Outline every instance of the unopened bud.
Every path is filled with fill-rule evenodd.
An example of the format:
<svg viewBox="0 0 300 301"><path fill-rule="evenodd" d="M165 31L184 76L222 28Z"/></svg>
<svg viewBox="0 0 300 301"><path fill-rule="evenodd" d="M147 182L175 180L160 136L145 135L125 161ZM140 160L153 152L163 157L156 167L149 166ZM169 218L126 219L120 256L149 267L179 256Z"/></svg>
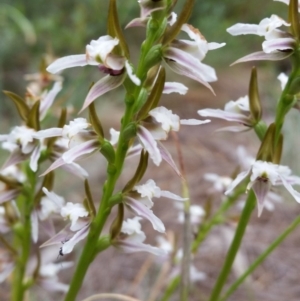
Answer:
<svg viewBox="0 0 300 301"><path fill-rule="evenodd" d="M262 108L258 90L257 75L256 69L254 66L252 69L249 87L249 103L251 115L255 124L259 122L261 118L262 114Z"/></svg>

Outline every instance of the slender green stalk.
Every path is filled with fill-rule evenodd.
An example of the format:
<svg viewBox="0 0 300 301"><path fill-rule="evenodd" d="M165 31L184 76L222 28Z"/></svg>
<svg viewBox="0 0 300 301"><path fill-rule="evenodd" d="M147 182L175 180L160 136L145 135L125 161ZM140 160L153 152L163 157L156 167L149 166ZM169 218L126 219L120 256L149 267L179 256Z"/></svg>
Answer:
<svg viewBox="0 0 300 301"><path fill-rule="evenodd" d="M178 276L174 278L173 279L166 289L165 289L163 297L159 300L161 301L168 301L174 292L177 288L180 282L180 276Z"/></svg>
<svg viewBox="0 0 300 301"><path fill-rule="evenodd" d="M128 89L127 94L125 99L126 107L125 113L122 119L120 135L116 152L116 160L114 166L108 166L107 171L108 176L103 188L103 193L98 212L91 225L89 233L71 282L69 290L65 298L65 301L74 301L80 289L89 266L97 254L97 242L111 210L109 201L114 191L115 185L122 171L127 151L129 147L129 143L124 136L124 131L126 127L133 119L134 110L134 105L138 97L143 85L135 87L134 91L130 90L131 85ZM143 47L137 70L137 76L142 79L144 79L147 72L143 67L144 63L144 60L152 45L147 40L152 40L152 36L150 34L145 40L147 47Z"/></svg>
<svg viewBox="0 0 300 301"><path fill-rule="evenodd" d="M255 203L256 199L253 191L251 190L248 197L239 222L235 235L228 252L222 269L220 273L209 300L214 301L218 300L218 298L226 281L229 274L237 252L238 252L244 234L249 221L253 210L255 207Z"/></svg>
<svg viewBox="0 0 300 301"><path fill-rule="evenodd" d="M282 233L279 237L275 239L263 253L258 257L244 273L243 275L236 280L219 300L220 301L225 301L244 281L268 256L278 247L289 234L299 226L300 222L300 216L298 216Z"/></svg>

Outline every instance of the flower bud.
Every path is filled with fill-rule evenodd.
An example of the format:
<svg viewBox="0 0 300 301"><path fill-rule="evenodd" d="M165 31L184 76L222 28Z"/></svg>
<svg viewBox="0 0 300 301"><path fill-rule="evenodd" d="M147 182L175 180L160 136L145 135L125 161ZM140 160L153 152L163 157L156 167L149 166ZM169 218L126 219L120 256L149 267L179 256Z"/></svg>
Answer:
<svg viewBox="0 0 300 301"><path fill-rule="evenodd" d="M160 44L156 44L158 45L154 45L148 52L145 58L144 65L144 70L148 70L155 65L161 62L162 58L162 45Z"/></svg>
<svg viewBox="0 0 300 301"><path fill-rule="evenodd" d="M295 38L298 39L300 38L300 26L299 22L298 5L298 0L290 0L289 7L289 21L291 24L291 31Z"/></svg>
<svg viewBox="0 0 300 301"><path fill-rule="evenodd" d="M251 115L255 124L259 122L261 118L262 112L261 102L260 99L258 90L257 75L256 69L254 66L252 69L249 87L249 103Z"/></svg>
<svg viewBox="0 0 300 301"><path fill-rule="evenodd" d="M275 135L276 127L274 123L271 123L266 133L262 142L259 150L256 157L257 162L259 160L269 162L273 162L274 153L274 149Z"/></svg>
<svg viewBox="0 0 300 301"><path fill-rule="evenodd" d="M31 109L29 113L27 122L27 126L36 130L37 131L41 130L40 129L40 121L39 114L40 106L40 102L36 102Z"/></svg>
<svg viewBox="0 0 300 301"><path fill-rule="evenodd" d="M124 217L124 206L123 204L119 204L118 207L118 211L117 215L110 228L111 241L112 240L113 240L118 236L121 231L123 221Z"/></svg>
<svg viewBox="0 0 300 301"><path fill-rule="evenodd" d="M110 164L113 164L115 161L115 151L113 147L109 141L105 140L102 144L101 142L101 147L100 151Z"/></svg>
<svg viewBox="0 0 300 301"><path fill-rule="evenodd" d="M132 122L128 124L124 130L123 134L125 143L126 143L131 139L135 137L137 132L137 126L135 122Z"/></svg>
<svg viewBox="0 0 300 301"><path fill-rule="evenodd" d="M95 215L96 217L96 210L92 196L90 189L90 188L87 178L84 183L86 196L86 203L89 214L94 217Z"/></svg>
<svg viewBox="0 0 300 301"><path fill-rule="evenodd" d="M93 101L89 106L89 118L91 125L92 123L93 128L97 134L100 140L103 140L104 138L104 134L102 126L100 121L97 115L94 103Z"/></svg>

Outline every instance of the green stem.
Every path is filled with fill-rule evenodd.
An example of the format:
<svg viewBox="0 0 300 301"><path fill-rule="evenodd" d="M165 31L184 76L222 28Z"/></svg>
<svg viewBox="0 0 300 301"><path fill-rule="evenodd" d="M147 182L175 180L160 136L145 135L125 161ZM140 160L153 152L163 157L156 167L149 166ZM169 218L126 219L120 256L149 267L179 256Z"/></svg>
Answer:
<svg viewBox="0 0 300 301"><path fill-rule="evenodd" d="M126 107L125 113L122 119L120 135L116 152L116 158L114 166L108 166L107 172L108 176L103 188L103 193L98 212L91 225L89 233L71 282L69 290L65 298L65 301L74 301L80 289L89 266L97 254L98 250L97 245L98 240L103 228L110 213L111 208L109 202L109 200L113 194L116 182L121 174L129 145L129 141L124 136L124 131L126 127L133 119L134 110L133 112L134 105L137 100L143 86L143 82L140 86L136 86L133 92L129 88L125 99ZM143 48L137 69L137 76L143 80L148 70L144 70L143 63L147 53L151 47L147 41L152 38L147 36L146 43L147 47Z"/></svg>
<svg viewBox="0 0 300 301"><path fill-rule="evenodd" d="M174 278L165 290L164 293L163 297L159 300L161 301L165 301L169 300L172 295L178 286L180 282L180 276L178 276Z"/></svg>
<svg viewBox="0 0 300 301"><path fill-rule="evenodd" d="M228 252L222 269L220 273L209 300L214 301L218 300L218 298L226 281L229 274L236 255L239 249L244 234L249 221L253 210L255 207L255 203L256 199L253 191L251 190L248 197L239 222L235 235Z"/></svg>
<svg viewBox="0 0 300 301"><path fill-rule="evenodd" d="M263 253L255 260L243 275L234 282L221 298L219 301L225 301L244 281L271 253L272 252L278 247L289 234L299 226L300 222L300 216L298 216L282 233L279 237L275 239Z"/></svg>

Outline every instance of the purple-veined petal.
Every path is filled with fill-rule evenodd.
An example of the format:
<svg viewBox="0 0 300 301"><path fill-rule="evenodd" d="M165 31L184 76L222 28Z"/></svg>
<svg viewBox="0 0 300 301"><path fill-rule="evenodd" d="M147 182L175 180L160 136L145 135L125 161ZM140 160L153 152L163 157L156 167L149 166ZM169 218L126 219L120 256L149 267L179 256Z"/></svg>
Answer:
<svg viewBox="0 0 300 301"><path fill-rule="evenodd" d="M189 71L196 75L196 76L200 76L200 79L206 82L213 82L217 80L217 75L216 77L215 69L210 66L207 65L202 63L196 58L188 53L182 50L178 49L174 47L169 47L164 53L164 57L171 60L171 61L175 61L176 63L189 69Z"/></svg>
<svg viewBox="0 0 300 301"><path fill-rule="evenodd" d="M84 54L80 54L82 55L74 55L63 57L58 59L48 66L46 70L50 73L54 74L59 72L62 70L69 68L75 67L79 67L85 66L88 64L86 59L86 55Z"/></svg>
<svg viewBox="0 0 300 301"><path fill-rule="evenodd" d="M262 45L263 51L266 53L270 53L275 51L284 50L293 50L295 47L295 43L296 43L295 39L291 38L277 38L279 39L275 39L264 41Z"/></svg>
<svg viewBox="0 0 300 301"><path fill-rule="evenodd" d="M5 190L1 192L0 193L0 204L5 203L3 202L9 201L14 199L19 195L20 191L21 190L16 189L12 189L10 190Z"/></svg>
<svg viewBox="0 0 300 301"><path fill-rule="evenodd" d="M165 231L165 227L161 220L155 215L154 214L151 209L147 208L144 204L130 197L126 197L125 202L125 204L131 208L137 215L141 216L150 221L152 225L155 230L164 233Z"/></svg>
<svg viewBox="0 0 300 301"><path fill-rule="evenodd" d="M270 53L266 53L262 51L258 51L260 52L255 52L239 59L230 65L231 66L236 64L239 63L251 61L265 60L269 60L273 61L282 60L292 55L293 51L289 51L281 52L279 51Z"/></svg>
<svg viewBox="0 0 300 301"><path fill-rule="evenodd" d="M185 125L198 125L205 124L210 122L212 121L208 119L206 120L190 119L181 119L180 122L180 124Z"/></svg>
<svg viewBox="0 0 300 301"><path fill-rule="evenodd" d="M129 149L126 156L128 158L138 155L140 155L140 153L143 148L141 144L138 144L130 148Z"/></svg>
<svg viewBox="0 0 300 301"><path fill-rule="evenodd" d="M74 162L71 163L62 165L62 168L67 171L77 176L82 179L85 179L89 177L89 175L87 171L78 164Z"/></svg>
<svg viewBox="0 0 300 301"><path fill-rule="evenodd" d="M253 34L263 36L265 35L262 32L261 34L259 33L258 32L259 25L255 24L250 24L238 23L226 29L226 31L230 34L234 36L241 35Z"/></svg>
<svg viewBox="0 0 300 301"><path fill-rule="evenodd" d="M40 175L41 176L39 177L44 176L53 170L65 164L66 164L64 160L61 158L59 158L53 162L47 170Z"/></svg>
<svg viewBox="0 0 300 301"><path fill-rule="evenodd" d="M35 172L37 171L38 167L38 161L40 157L41 151L41 145L39 145L35 147L30 157L30 163L29 165L32 171Z"/></svg>
<svg viewBox="0 0 300 301"><path fill-rule="evenodd" d="M62 83L60 80L59 82L55 82L55 83L52 88L42 100L41 99L40 106L40 120L43 120L47 112L47 111L51 106L57 94L61 91L62 87Z"/></svg>
<svg viewBox="0 0 300 301"><path fill-rule="evenodd" d="M3 170L11 166L11 165L15 165L23 161L27 160L30 155L31 154L24 154L19 150L21 149L15 149L17 150L13 151L3 165L1 169L2 170Z"/></svg>
<svg viewBox="0 0 300 301"><path fill-rule="evenodd" d="M284 186L297 202L300 203L300 193L294 189L293 188L291 184L283 177L279 174L280 180L281 178L282 183Z"/></svg>
<svg viewBox="0 0 300 301"><path fill-rule="evenodd" d="M53 220L49 218L50 219L43 220L45 221L40 221L40 226L46 234L49 237L53 237L55 234L55 228L53 222Z"/></svg>
<svg viewBox="0 0 300 301"><path fill-rule="evenodd" d="M136 18L129 22L125 27L125 29L132 27L146 27L147 23L149 18L147 17L143 18Z"/></svg>
<svg viewBox="0 0 300 301"><path fill-rule="evenodd" d="M187 93L188 89L186 86L178 82L165 82L164 88L163 91L164 94L177 93L182 94L180 95L185 95Z"/></svg>
<svg viewBox="0 0 300 301"><path fill-rule="evenodd" d="M266 182L258 179L253 183L252 188L255 194L257 200L258 210L258 217L260 217L264 207L264 202L267 195L270 190L271 184L268 182Z"/></svg>
<svg viewBox="0 0 300 301"><path fill-rule="evenodd" d="M252 129L252 127L248 127L243 125L241 126L233 126L223 127L219 129L218 128L215 132L229 131L230 132L243 132L248 131Z"/></svg>
<svg viewBox="0 0 300 301"><path fill-rule="evenodd" d="M73 147L62 155L62 160L63 158L64 162L68 164L82 157L90 154L99 149L99 142L96 140L91 140L82 143Z"/></svg>
<svg viewBox="0 0 300 301"><path fill-rule="evenodd" d="M33 134L33 137L36 139L43 139L47 138L56 137L62 136L62 133L63 129L61 128L48 128L50 129L41 130Z"/></svg>
<svg viewBox="0 0 300 301"><path fill-rule="evenodd" d="M157 144L159 150L162 158L163 159L170 165L177 174L178 176L182 177L182 175L176 165L171 155L168 151L163 145L163 144L158 141Z"/></svg>
<svg viewBox="0 0 300 301"><path fill-rule="evenodd" d="M189 199L187 198L183 198L180 196L173 193L169 191L167 191L161 190L160 192L161 196L167 198L172 199L178 201L185 201Z"/></svg>
<svg viewBox="0 0 300 301"><path fill-rule="evenodd" d="M31 221L31 233L32 239L34 243L37 243L38 239L38 216L36 210L33 210L31 213L30 219Z"/></svg>
<svg viewBox="0 0 300 301"><path fill-rule="evenodd" d="M243 181L249 174L251 170L251 167L249 170L241 172L241 173L237 175L237 176L231 183L228 187L224 194L227 195L228 195L233 191L235 187Z"/></svg>
<svg viewBox="0 0 300 301"><path fill-rule="evenodd" d="M128 241L124 240L119 240L114 243L114 246L126 253L143 252L147 252L153 254L157 256L163 256L167 254L165 250L147 244L139 243Z"/></svg>
<svg viewBox="0 0 300 301"><path fill-rule="evenodd" d="M94 84L89 91L88 95L87 95L82 108L79 113L80 113L90 105L95 99L112 90L116 88L122 84L125 78L126 74L127 73L123 73L123 74L116 76L107 75Z"/></svg>
<svg viewBox="0 0 300 301"><path fill-rule="evenodd" d="M160 162L161 164L162 158L160 152L157 146L157 144L150 132L144 127L143 126L139 126L138 129L137 134L140 140L144 147L148 152L155 165L159 166Z"/></svg>
<svg viewBox="0 0 300 301"><path fill-rule="evenodd" d="M85 226L75 233L75 235L73 236L67 241L62 245L62 252L63 254L67 254L71 252L76 244L80 241L84 239L88 234L90 223L89 223L85 225Z"/></svg>
<svg viewBox="0 0 300 301"><path fill-rule="evenodd" d="M70 239L70 237L74 235L74 231L73 233L70 229L70 224L69 224L59 232L53 236L48 240L41 245L40 248L41 248L49 246L58 244L62 244L62 242L64 242L69 239Z"/></svg>
<svg viewBox="0 0 300 301"><path fill-rule="evenodd" d="M250 118L242 114L232 112L228 112L220 109L201 109L203 110L198 110L197 113L201 116L206 117L210 117L224 119L224 120L236 122L248 125L251 125Z"/></svg>

